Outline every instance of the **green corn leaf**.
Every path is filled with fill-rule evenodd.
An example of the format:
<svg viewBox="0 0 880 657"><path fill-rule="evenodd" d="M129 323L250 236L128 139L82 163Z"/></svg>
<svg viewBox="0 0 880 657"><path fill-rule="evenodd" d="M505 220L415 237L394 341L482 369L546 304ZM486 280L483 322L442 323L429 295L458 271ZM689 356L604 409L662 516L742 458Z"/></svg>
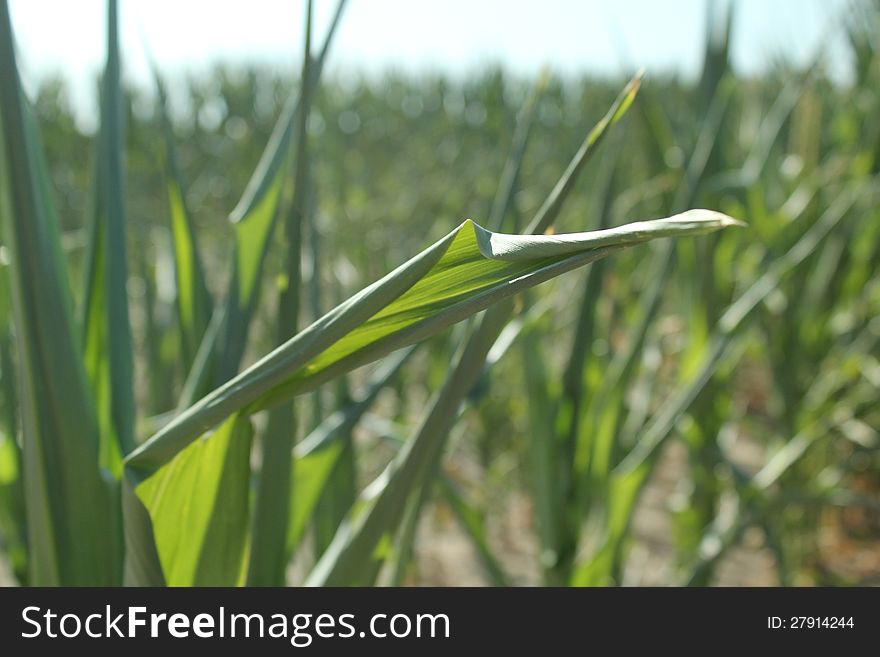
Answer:
<svg viewBox="0 0 880 657"><path fill-rule="evenodd" d="M458 364L422 424L419 435L425 439L411 441L387 473L389 484L370 511L360 516L356 523L343 528L334 543L339 551L328 550L310 581L325 584L359 582L359 574L371 570L363 563L370 560L375 546L379 545L389 528L394 526L410 488L431 470L428 465L438 457L443 441L436 437L444 435L465 391L470 389L482 369L485 358L507 321L510 310L503 305L490 311L457 360ZM511 288L525 289L526 280L539 273L514 272L506 267L510 265L525 266L529 261L520 258L538 257L532 264L538 265L546 272L559 266L568 269L609 254L605 247L567 256L556 264L549 254L556 249L567 249L588 235L597 236L629 231L632 226L581 234L546 236L505 236L494 241L500 249L493 252L494 267L506 263L498 270L514 277L508 281L498 281L500 288L493 284L492 296L499 301L511 292ZM441 260L440 266L446 278L456 278ZM478 241L474 240L472 248L479 250ZM659 228L666 220L660 220L660 224L652 224ZM603 236L598 239L608 245ZM484 230L483 235L493 235ZM456 249L453 243L450 253ZM640 228L637 233L645 235Z"/></svg>
<svg viewBox="0 0 880 657"><path fill-rule="evenodd" d="M468 220L426 250L349 299L251 367L186 410L126 459L133 468L159 467L197 437L239 410L249 414L268 408L404 346L415 343L515 293L624 248L661 237L699 235L739 223L730 217L708 210L692 210L672 217L633 223L601 231L543 236L528 236L493 233Z"/></svg>
<svg viewBox="0 0 880 657"><path fill-rule="evenodd" d="M518 187L519 178L538 101L547 83L549 72L545 70L538 79L519 114L510 150L499 183L489 216L489 230L501 230L504 225L517 227L516 215L509 210ZM416 490L409 492L406 504L398 509L403 509L402 524L389 557L390 583L396 586L402 579L411 557L416 530L422 507L428 498L439 464L428 472L423 480L415 484ZM453 407L452 395L463 400L466 393L477 388L477 379L484 369L483 362L489 357L487 352L482 359L476 358L466 366L468 379L452 376L460 383L455 390L443 390L438 398L447 400L449 408ZM553 205L545 204L540 211L547 226L552 222L580 167L571 166L566 173L570 181L567 186L557 186ZM574 162L584 162L601 135L594 130L576 155ZM434 436L442 435L441 425L432 422L428 432ZM495 309L492 313L500 327L502 322L500 310ZM378 559L370 570L378 576L381 566ZM463 328L465 337L472 332L472 326L467 325ZM605 118L613 117L614 107ZM364 582L372 583L373 578L364 578ZM618 99L618 106L622 106L623 100ZM459 417L454 413L450 417Z"/></svg>
<svg viewBox="0 0 880 657"><path fill-rule="evenodd" d="M531 91L518 116L510 150L499 180L499 185L489 214L488 225L489 230L504 230L504 222L519 186L519 178L535 115L538 102L546 86L549 76L549 70L544 70Z"/></svg>
<svg viewBox="0 0 880 657"><path fill-rule="evenodd" d="M386 556L384 546L391 544L393 534L405 512L408 501L416 490L433 477L440 461L447 436L458 416L458 411L467 392L472 389L482 371L488 354L513 312L513 303L506 298L487 312L455 359L455 364L442 389L434 398L413 439L408 442L382 474L362 496L362 511L341 527L333 543L318 563L306 583L312 585L369 585Z"/></svg>
<svg viewBox="0 0 880 657"><path fill-rule="evenodd" d="M16 390L14 364L12 353L14 340L10 330L14 319L11 315L11 300L9 296L9 265L3 248L0 252L0 541L19 584L27 585L27 535L22 474L22 454L16 438L18 427L18 402Z"/></svg>
<svg viewBox="0 0 880 657"><path fill-rule="evenodd" d="M554 223L564 203L574 186L583 168L608 133L608 129L622 118L634 101L641 85L642 74L640 73L626 85L608 111L591 130L559 180L540 208L525 232L531 234L542 233Z"/></svg>
<svg viewBox="0 0 880 657"><path fill-rule="evenodd" d="M228 586L240 583L243 570L248 521L249 480L250 476L249 460L252 432L250 421L235 415L213 433L191 444L172 461L135 487L135 492L151 518L153 535L165 582L168 586Z"/></svg>
<svg viewBox="0 0 880 657"><path fill-rule="evenodd" d="M710 2L706 18L706 33L707 37L704 49L703 66L699 83L700 99L702 103L701 109L705 110L711 103L721 82L731 67L730 52L731 36L734 14L734 3L729 3L724 14L724 8L717 4Z"/></svg>
<svg viewBox="0 0 880 657"><path fill-rule="evenodd" d="M157 69L153 65L153 72L159 99L159 111L165 142L166 183L168 190L171 231L173 241L176 288L177 312L185 372L190 370L196 357L196 353L208 327L213 310L213 301L207 287L195 229L185 199L185 186L172 127L168 113L165 87Z"/></svg>
<svg viewBox="0 0 880 657"><path fill-rule="evenodd" d="M562 464L566 462L563 456L564 445L558 439L554 430L557 414L566 410L554 396L553 380L548 370L540 339L536 331L526 331L521 341L520 348L525 379L525 392L528 400L529 438L528 448L530 484L535 507L534 521L540 546L539 560L545 581L549 584L554 581L554 569L564 541L563 525L565 521L564 492L565 483L560 476L563 471ZM587 272L591 278L596 266L604 261L597 261Z"/></svg>
<svg viewBox="0 0 880 657"><path fill-rule="evenodd" d="M108 3L108 58L102 83L101 124L99 131L94 205L91 219L89 253L83 319L85 361L97 404L101 443L101 463L117 477L121 474L121 455L133 450L135 413L134 406L132 341L129 321L127 287L126 232L123 196L122 152L124 145L122 131L122 101L118 42L117 3L113 0Z"/></svg>
<svg viewBox="0 0 880 657"><path fill-rule="evenodd" d="M510 586L510 580L504 569L494 555L488 542L486 526L483 515L472 505L467 502L451 480L445 476L437 477L445 501L449 504L464 530L473 543L488 578L493 586Z"/></svg>
<svg viewBox="0 0 880 657"><path fill-rule="evenodd" d="M414 438L376 482L381 491L378 496L367 501L370 505L369 511L339 531L331 549L319 563L309 581L313 584L368 584L384 557L379 547L391 543L391 538L406 509L406 501L412 497L413 487L422 486L437 471L447 436L458 416L458 411L468 391L472 390L483 370L486 359L513 314L513 305L508 301L494 307L481 319L460 350L452 370L439 393L434 398ZM638 75L626 86L605 115L588 134L563 174L529 225L527 232L534 235L545 231L555 222L580 173L611 126L623 115L632 102L641 82ZM510 194L514 188L510 185L505 192ZM537 238L521 237L526 241Z"/></svg>
<svg viewBox="0 0 880 657"><path fill-rule="evenodd" d="M99 445L97 415L82 360L72 314L72 304L59 239L57 219L49 190L48 176L37 131L20 86L7 4L0 5L0 214L3 218L4 243L8 250L12 304L19 368L19 408L23 438L22 463L30 553L28 582L35 585L115 584L121 580L121 537L114 483L109 483L99 468Z"/></svg>
<svg viewBox="0 0 880 657"><path fill-rule="evenodd" d="M528 344L523 345L524 366L527 377L531 434L530 449L533 490L537 508L536 522L541 545L540 559L546 583L564 584L570 563L576 549L582 514L573 512L578 480L575 457L578 445L578 433L586 402L592 349L596 332L597 309L605 273L606 261L598 261L587 270L575 329L560 391L553 390L540 349L542 345L537 337L527 337ZM598 228L607 228L611 223L611 206L614 196L617 165L614 161L601 183L597 201Z"/></svg>
<svg viewBox="0 0 880 657"><path fill-rule="evenodd" d="M405 578L415 550L416 535L424 506L428 504L433 493L433 483L438 474L434 472L429 472L423 481L415 486L406 503L402 518L397 529L397 536L394 542L388 542L387 551L383 563L377 559L374 568L374 574L371 579L364 579L365 583L385 585L396 587L401 586Z"/></svg>
<svg viewBox="0 0 880 657"><path fill-rule="evenodd" d="M317 507L313 512L312 529L314 550L316 555L322 554L330 544L338 528L357 499L357 482L358 474L354 441L351 432L345 432L339 439L342 446L335 467L326 483Z"/></svg>
<svg viewBox="0 0 880 657"><path fill-rule="evenodd" d="M637 312L629 330L625 349L617 353L605 371L579 422L578 433L572 461L572 473L575 503L581 507L574 516L579 519L593 502L607 507L604 512L609 521L619 515L610 506L621 504L608 481L610 470L615 465L614 450L620 439L621 425L626 410L625 395L637 371L648 333L661 304L665 281L671 271L678 246L691 247L670 242L659 246L649 267L648 283L636 303ZM730 99L730 87L722 84L716 92L683 176L674 195L674 206L682 209L693 202L708 170ZM602 566L614 566L617 555L612 547L606 552L600 550L593 565L579 567L581 582L584 577L583 572L589 572L593 583L605 583L610 575L602 571ZM579 521L576 527L575 546L567 555L573 559L579 537ZM617 527L612 521L605 530L614 536ZM572 564L568 564L566 577L570 577Z"/></svg>
<svg viewBox="0 0 880 657"><path fill-rule="evenodd" d="M127 458L128 468L149 474L175 458L193 441L234 414L248 415L315 389L318 385L402 347L417 342L517 292L627 247L659 237L701 234L736 224L734 219L706 210L695 210L674 217L631 224L603 231L546 236L522 236L491 233L469 220L411 260L345 302L260 361L186 410Z"/></svg>
<svg viewBox="0 0 880 657"><path fill-rule="evenodd" d="M544 69L539 77L518 115L509 153L500 177L497 191L489 215L488 226L490 230L503 230L505 226L517 228L516 215L509 211L519 184L519 178L538 102L547 84L549 77L549 70ZM399 585L403 578L411 557L416 530L422 507L428 498L435 475L431 473L410 496L389 563L390 585ZM470 330L470 326L463 327L466 335Z"/></svg>
<svg viewBox="0 0 880 657"><path fill-rule="evenodd" d="M273 189L287 157L296 122L300 100L300 90L295 90L288 98L283 112L276 124L269 142L239 202L230 215L233 222L237 224L256 211L263 202L274 193ZM314 87L320 78L334 35L338 27L347 0L339 0L330 26L320 51L311 68L310 86Z"/></svg>
<svg viewBox="0 0 880 657"><path fill-rule="evenodd" d="M291 516L288 529L288 555L292 553L300 541L308 523L312 518L321 494L343 451L343 437L349 436L364 415L374 403L380 392L393 381L417 347L410 347L388 357L371 377L362 396L329 416L294 448L292 498L297 502L291 505Z"/></svg>
<svg viewBox="0 0 880 657"><path fill-rule="evenodd" d="M609 473L608 486L609 520L607 532L597 553L579 565L572 577L572 585L593 585L604 581L601 576L596 580L596 573L605 572L598 565L598 560L609 559L608 554L619 555L620 546L627 534L633 511L661 446L672 433L677 421L686 411L709 381L721 363L726 360L736 360L743 352L745 343L737 338L763 300L778 288L783 278L796 268L813 253L844 218L856 202L865 195L868 185L861 183L850 187L841 194L816 223L798 241L790 250L771 263L766 272L733 302L721 316L692 374L645 427L637 443Z"/></svg>
<svg viewBox="0 0 880 657"><path fill-rule="evenodd" d="M241 199L229 216L234 225L235 239L232 260L232 271L222 317L222 327L216 333L210 332L206 336L213 341L206 349L215 353L214 357L196 361L203 367L211 368L208 376L200 368L190 372L187 379L206 382L202 387L195 385L188 386L192 393L181 404L186 406L214 386L224 383L237 373L244 353L249 327L259 300L260 285L265 261L276 224L285 181L291 165L290 161L301 100L300 90L295 90L289 97L267 145ZM346 0L340 0L323 46L310 69L310 78L307 82L313 88L317 85Z"/></svg>
<svg viewBox="0 0 880 657"><path fill-rule="evenodd" d="M13 434L0 429L0 542L16 577L21 585L27 585L27 538L26 517L23 494L22 468L21 453ZM9 376L8 371L5 376Z"/></svg>
<svg viewBox="0 0 880 657"><path fill-rule="evenodd" d="M290 501L291 463L289 456L295 440L296 420L293 405L281 405L270 412L266 428L260 443L261 466L257 482L251 549L247 580L249 585L284 585L286 557L285 548ZM306 129L313 91L310 85L311 63L312 1L308 0L306 12L305 44L301 77L303 82L296 123L295 143L296 147L292 164L295 170L293 198L282 225L282 234L285 282L279 291L277 326L278 344L295 335L298 329L301 291L301 267L302 235L308 190L309 149Z"/></svg>
<svg viewBox="0 0 880 657"><path fill-rule="evenodd" d="M222 329L218 336L220 340L218 359L214 376L214 385L219 384L229 379L237 372L244 352L251 320L258 304L263 267L276 224L277 214L288 164L284 150L279 150L277 155L280 160L279 168L264 195L247 214L234 222L235 238L233 261L233 271L228 289Z"/></svg>
<svg viewBox="0 0 880 657"><path fill-rule="evenodd" d="M291 499L297 501L290 505L290 519L287 527L286 550L288 555L292 554L301 541L329 480L337 465L345 444L341 441L333 441L301 454L297 452L293 460L292 470Z"/></svg>

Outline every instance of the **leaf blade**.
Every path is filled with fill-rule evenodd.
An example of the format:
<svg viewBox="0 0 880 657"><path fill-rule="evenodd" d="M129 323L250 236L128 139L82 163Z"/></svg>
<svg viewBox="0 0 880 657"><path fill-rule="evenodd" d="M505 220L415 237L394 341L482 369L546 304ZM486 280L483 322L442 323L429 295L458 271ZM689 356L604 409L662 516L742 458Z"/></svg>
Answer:
<svg viewBox="0 0 880 657"><path fill-rule="evenodd" d="M210 436L191 444L171 461L135 487L135 492L151 517L157 551L166 582L170 586L229 586L237 584L243 564L248 521L249 458L252 430L249 420L237 415L232 417Z"/></svg>
<svg viewBox="0 0 880 657"><path fill-rule="evenodd" d="M23 439L22 459L29 544L29 583L36 585L115 584L121 577L121 542L114 490L101 473L98 461L98 432L95 410L79 350L79 340L73 323L72 302L59 241L57 218L49 191L48 176L37 131L22 91L17 70L8 8L5 2L0 7L0 183L0 209L6 246L9 250L12 311L19 354L20 397L19 402Z"/></svg>
<svg viewBox="0 0 880 657"><path fill-rule="evenodd" d="M259 362L185 411L127 458L128 465L140 468L162 464L188 443L236 411L252 413L309 390L331 378L433 334L521 290L629 246L660 237L700 234L740 223L719 213L695 210L677 216L646 222L638 222L606 231L547 236L517 236L492 233L468 220L423 252L334 309Z"/></svg>

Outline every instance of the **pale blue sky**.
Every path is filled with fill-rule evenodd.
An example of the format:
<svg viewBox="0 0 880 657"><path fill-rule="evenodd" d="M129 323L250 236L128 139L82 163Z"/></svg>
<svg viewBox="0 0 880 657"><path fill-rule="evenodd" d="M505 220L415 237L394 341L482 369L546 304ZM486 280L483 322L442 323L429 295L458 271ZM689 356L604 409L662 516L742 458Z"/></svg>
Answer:
<svg viewBox="0 0 880 657"><path fill-rule="evenodd" d="M699 69L707 12L707 0L350 0L334 45L327 71L357 70L372 73L391 67L407 71L435 70L460 74L499 61L520 74L533 74L545 64L564 75L588 71L614 73L631 67L644 67L648 74L673 71L692 77ZM121 39L126 77L149 87L149 79L142 41L146 41L165 75L204 70L219 60L234 62L255 61L294 68L302 44L303 0L120 0ZM25 78L30 83L44 72L58 71L71 80L77 106L91 107L94 81L104 56L104 0L9 0ZM845 56L837 38L840 14L850 0L734 0L736 7L733 53L735 67L742 73L757 72L782 55L803 63L820 47L828 47L834 68L844 70ZM315 26L320 39L329 21L336 0L316 0Z"/></svg>

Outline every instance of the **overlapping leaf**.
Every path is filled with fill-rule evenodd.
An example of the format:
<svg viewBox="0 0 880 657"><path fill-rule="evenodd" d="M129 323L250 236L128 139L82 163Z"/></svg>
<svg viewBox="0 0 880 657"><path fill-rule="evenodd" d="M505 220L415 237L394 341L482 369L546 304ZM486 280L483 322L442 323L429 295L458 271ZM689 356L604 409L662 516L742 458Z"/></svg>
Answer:
<svg viewBox="0 0 880 657"><path fill-rule="evenodd" d="M5 2L0 7L0 214L3 218L4 243L8 250L13 318L18 351L19 407L23 437L22 459L29 545L29 582L38 585L115 584L121 576L118 510L113 489L99 468L98 424L72 317L72 303L59 241L57 219L50 194L47 172L35 126L19 82L8 9Z"/></svg>
<svg viewBox="0 0 880 657"><path fill-rule="evenodd" d="M601 231L549 236L522 236L491 233L469 220L417 256L339 306L266 357L183 412L127 458L128 469L145 474L148 482L153 471L177 457L192 442L237 412L245 416L315 388L323 382L402 347L425 338L517 292L605 256L621 248L656 238L707 233L736 223L733 219L712 211L694 210L674 217L637 223Z"/></svg>
<svg viewBox="0 0 880 657"><path fill-rule="evenodd" d="M173 586L190 586L233 585L238 583L242 570L248 520L249 458L252 430L248 420L234 416L211 435L191 444L172 461L164 466L137 488L136 492L150 515L157 549L166 584Z"/></svg>

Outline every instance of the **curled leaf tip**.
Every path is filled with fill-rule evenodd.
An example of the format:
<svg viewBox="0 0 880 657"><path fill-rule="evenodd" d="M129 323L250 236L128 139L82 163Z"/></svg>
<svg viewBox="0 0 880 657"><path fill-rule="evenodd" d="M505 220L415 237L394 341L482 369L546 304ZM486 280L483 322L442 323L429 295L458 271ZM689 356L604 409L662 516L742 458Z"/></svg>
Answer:
<svg viewBox="0 0 880 657"><path fill-rule="evenodd" d="M705 224L707 228L715 229L734 226L739 227L747 227L746 223L723 213L712 210L702 208L689 210L669 218L668 221L682 221L700 223Z"/></svg>
<svg viewBox="0 0 880 657"><path fill-rule="evenodd" d="M691 211L699 213L707 220L717 222L722 227L736 226L737 227L747 227L746 223L733 217L717 211L705 209L699 209Z"/></svg>

